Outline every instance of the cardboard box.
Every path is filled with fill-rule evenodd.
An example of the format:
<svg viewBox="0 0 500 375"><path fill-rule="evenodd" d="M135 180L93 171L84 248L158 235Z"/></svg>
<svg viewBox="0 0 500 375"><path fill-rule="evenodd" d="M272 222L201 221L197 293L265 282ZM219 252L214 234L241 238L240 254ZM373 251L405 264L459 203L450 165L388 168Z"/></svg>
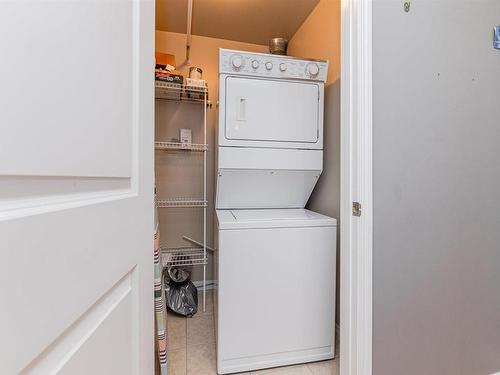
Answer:
<svg viewBox="0 0 500 375"><path fill-rule="evenodd" d="M161 98L167 99L180 100L182 94L183 88L183 76L178 75L169 73L165 71L155 71L156 89L156 95Z"/></svg>
<svg viewBox="0 0 500 375"><path fill-rule="evenodd" d="M168 72L162 71L158 71L158 69L155 73L155 79L159 81L169 82L175 84L181 85L182 86L184 81L184 77L182 75L174 74Z"/></svg>
<svg viewBox="0 0 500 375"><path fill-rule="evenodd" d="M169 71L173 71L177 68L176 67L175 55L157 52L155 54L156 69L161 69Z"/></svg>
<svg viewBox="0 0 500 375"><path fill-rule="evenodd" d="M189 98L201 100L202 99L204 99L204 91L207 89L205 80L196 79L190 78L186 78L186 88L188 95ZM207 93L207 99L208 97L208 91Z"/></svg>

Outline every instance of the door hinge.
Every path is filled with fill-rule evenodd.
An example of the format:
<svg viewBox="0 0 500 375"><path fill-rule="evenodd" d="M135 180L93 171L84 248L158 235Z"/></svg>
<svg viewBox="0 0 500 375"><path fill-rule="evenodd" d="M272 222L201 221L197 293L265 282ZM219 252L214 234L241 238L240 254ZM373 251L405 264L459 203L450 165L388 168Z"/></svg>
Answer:
<svg viewBox="0 0 500 375"><path fill-rule="evenodd" d="M360 217L362 213L362 207L360 203L358 202L353 202L352 207L352 212L353 216Z"/></svg>

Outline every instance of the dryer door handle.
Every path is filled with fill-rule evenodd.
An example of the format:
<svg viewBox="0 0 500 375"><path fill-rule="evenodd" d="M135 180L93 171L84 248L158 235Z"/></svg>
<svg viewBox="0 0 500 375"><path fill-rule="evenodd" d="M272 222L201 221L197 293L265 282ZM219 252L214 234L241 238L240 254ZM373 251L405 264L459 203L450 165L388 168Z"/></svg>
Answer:
<svg viewBox="0 0 500 375"><path fill-rule="evenodd" d="M245 121L247 120L246 116L247 112L247 98L243 97L237 97L237 121Z"/></svg>

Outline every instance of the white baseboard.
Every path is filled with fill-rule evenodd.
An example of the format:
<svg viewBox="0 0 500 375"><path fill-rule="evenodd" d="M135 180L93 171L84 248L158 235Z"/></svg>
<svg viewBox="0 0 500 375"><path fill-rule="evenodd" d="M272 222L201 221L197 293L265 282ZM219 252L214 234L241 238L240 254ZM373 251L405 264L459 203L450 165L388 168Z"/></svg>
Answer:
<svg viewBox="0 0 500 375"><path fill-rule="evenodd" d="M206 280L206 290L216 289L217 287L217 281L215 280ZM199 290L203 290L203 281L193 281L193 283L196 287Z"/></svg>
<svg viewBox="0 0 500 375"><path fill-rule="evenodd" d="M340 325L336 323L335 326L335 338L334 336L335 342L334 341L335 348L335 358L337 359L339 358L340 350Z"/></svg>

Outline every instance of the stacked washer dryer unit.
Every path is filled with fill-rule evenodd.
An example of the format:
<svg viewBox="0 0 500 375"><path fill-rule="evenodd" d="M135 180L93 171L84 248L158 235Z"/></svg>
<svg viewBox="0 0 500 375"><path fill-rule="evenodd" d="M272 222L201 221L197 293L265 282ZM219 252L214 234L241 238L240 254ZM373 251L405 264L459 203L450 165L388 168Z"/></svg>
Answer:
<svg viewBox="0 0 500 375"><path fill-rule="evenodd" d="M220 49L219 114L216 206L217 226L217 265L218 289L216 301L217 348L217 365L219 374L223 374L328 359L334 356L336 220L305 209L309 197L322 171L323 149L323 97L328 65L327 61L310 61L281 56Z"/></svg>

